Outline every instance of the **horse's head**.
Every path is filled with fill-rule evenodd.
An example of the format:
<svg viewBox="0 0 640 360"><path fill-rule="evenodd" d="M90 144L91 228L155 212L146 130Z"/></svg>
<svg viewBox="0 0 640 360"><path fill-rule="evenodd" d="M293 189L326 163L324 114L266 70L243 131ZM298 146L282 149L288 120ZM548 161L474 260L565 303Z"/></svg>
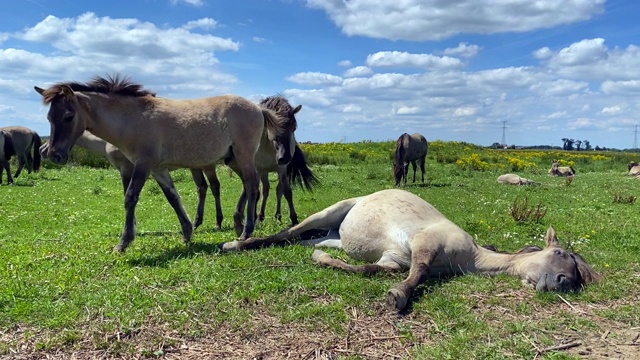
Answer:
<svg viewBox="0 0 640 360"><path fill-rule="evenodd" d="M287 99L282 96L274 96L263 99L260 103L261 106L274 111L278 118L275 123L275 126L267 126L267 135L275 150L276 155L276 159L279 165L287 165L292 159L297 144L295 138L294 133L297 128L297 120L295 116L301 109L302 105L299 105L294 108L290 105Z"/></svg>
<svg viewBox="0 0 640 360"><path fill-rule="evenodd" d="M628 165L628 171L629 171L634 167L640 165L638 162L630 162Z"/></svg>
<svg viewBox="0 0 640 360"><path fill-rule="evenodd" d="M546 240L547 246L543 249L536 247L529 247L520 251L522 258L519 268L523 280L535 287L539 291L564 291L579 290L586 285L598 281L601 277L584 260L581 256L566 250L559 245L554 229L550 226L546 235Z"/></svg>
<svg viewBox="0 0 640 360"><path fill-rule="evenodd" d="M48 156L51 161L58 164L63 164L67 162L70 150L75 143L77 139L87 127L86 120L89 114L82 105L84 95L73 91L70 86L63 84L57 84L45 90L35 86L35 90L43 96L43 102L50 105L47 117L50 123L50 138L48 142Z"/></svg>

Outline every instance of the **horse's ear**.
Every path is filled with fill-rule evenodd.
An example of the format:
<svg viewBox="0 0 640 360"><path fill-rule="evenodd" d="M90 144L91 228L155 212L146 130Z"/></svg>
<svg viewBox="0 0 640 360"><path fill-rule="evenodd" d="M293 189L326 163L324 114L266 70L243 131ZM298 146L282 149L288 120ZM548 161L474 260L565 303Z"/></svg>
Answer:
<svg viewBox="0 0 640 360"><path fill-rule="evenodd" d="M45 90L37 86L34 86L35 91L39 93L40 95L44 96L43 94Z"/></svg>
<svg viewBox="0 0 640 360"><path fill-rule="evenodd" d="M552 226L550 226L547 231L545 238L547 246L552 246L552 245L556 246L560 245L557 237L555 231Z"/></svg>
<svg viewBox="0 0 640 360"><path fill-rule="evenodd" d="M61 85L61 89L62 93L66 98L70 99L75 98L75 94L74 92L69 86L65 85Z"/></svg>
<svg viewBox="0 0 640 360"><path fill-rule="evenodd" d="M580 255L573 253L571 254L574 259L576 263L577 269L580 276L582 285L586 285L598 282L602 279L602 275L598 273L590 266L586 262Z"/></svg>
<svg viewBox="0 0 640 360"><path fill-rule="evenodd" d="M299 105L293 109L293 114L294 114L298 113L301 109L302 105Z"/></svg>

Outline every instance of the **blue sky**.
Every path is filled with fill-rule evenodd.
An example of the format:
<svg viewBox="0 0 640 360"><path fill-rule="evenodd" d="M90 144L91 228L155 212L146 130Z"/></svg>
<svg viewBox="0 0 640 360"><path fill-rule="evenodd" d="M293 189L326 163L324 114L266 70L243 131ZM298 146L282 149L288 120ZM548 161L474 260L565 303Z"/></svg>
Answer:
<svg viewBox="0 0 640 360"><path fill-rule="evenodd" d="M588 140L594 146L629 148L634 145L634 129L640 122L640 24L636 19L640 11L639 0L500 0L420 0L292 0L246 1L178 0L80 1L2 0L4 11L0 12L0 126L24 125L48 136L47 112L33 86L45 87L59 81L88 81L95 75L122 74L165 97L192 98L234 93L255 101L277 93L287 96L294 105L302 104L296 139L315 142L395 139L404 132L421 132L429 140L464 141L486 146L502 140L502 121L506 121L506 143L520 145L562 145L561 138Z"/></svg>

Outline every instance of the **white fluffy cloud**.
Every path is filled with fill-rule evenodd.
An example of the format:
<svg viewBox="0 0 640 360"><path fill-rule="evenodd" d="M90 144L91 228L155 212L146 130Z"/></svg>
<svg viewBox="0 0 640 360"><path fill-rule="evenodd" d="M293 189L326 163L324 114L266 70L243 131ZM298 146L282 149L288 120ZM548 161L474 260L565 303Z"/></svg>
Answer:
<svg viewBox="0 0 640 360"><path fill-rule="evenodd" d="M366 61L366 65L373 67L413 67L431 69L445 69L458 68L463 66L463 63L458 59L446 56L441 57L430 54L413 54L405 52L393 51L383 51L368 55Z"/></svg>
<svg viewBox="0 0 640 360"><path fill-rule="evenodd" d="M338 76L324 73L314 72L306 72L294 74L286 79L290 81L298 84L312 86L318 86L337 85L342 82L342 78Z"/></svg>
<svg viewBox="0 0 640 360"><path fill-rule="evenodd" d="M439 40L463 33L490 34L504 32L521 32L551 27L586 20L604 11L605 0L576 0L568 1L546 0L529 1L521 0L507 0L498 2L490 0L469 0L449 1L427 0L352 0L348 1L336 0L307 0L308 6L325 11L334 23L348 36L363 36L394 40L410 40L414 41Z"/></svg>
<svg viewBox="0 0 640 360"><path fill-rule="evenodd" d="M481 47L477 45L464 43L465 42L460 42L458 46L454 48L448 48L444 50L444 54L447 55L459 56L467 58L471 58L476 56L481 49Z"/></svg>

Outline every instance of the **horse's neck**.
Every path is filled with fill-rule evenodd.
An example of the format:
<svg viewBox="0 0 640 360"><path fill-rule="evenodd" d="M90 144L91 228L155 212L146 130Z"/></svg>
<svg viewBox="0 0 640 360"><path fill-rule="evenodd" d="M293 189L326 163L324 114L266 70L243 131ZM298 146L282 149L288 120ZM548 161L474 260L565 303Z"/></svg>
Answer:
<svg viewBox="0 0 640 360"><path fill-rule="evenodd" d="M517 275L518 254L500 253L489 250L482 247L478 247L478 253L476 254L475 265L475 271L480 274L488 275L492 276L500 274L504 274Z"/></svg>
<svg viewBox="0 0 640 360"><path fill-rule="evenodd" d="M106 148L107 142L87 132L85 132L80 136L76 142L76 146L77 145L104 156L107 154Z"/></svg>

